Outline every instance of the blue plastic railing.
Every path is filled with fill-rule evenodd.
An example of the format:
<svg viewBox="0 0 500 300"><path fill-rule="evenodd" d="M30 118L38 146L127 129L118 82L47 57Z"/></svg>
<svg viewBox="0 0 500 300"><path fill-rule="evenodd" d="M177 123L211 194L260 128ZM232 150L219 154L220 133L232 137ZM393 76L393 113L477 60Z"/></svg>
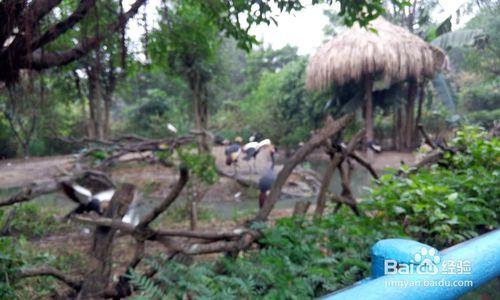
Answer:
<svg viewBox="0 0 500 300"><path fill-rule="evenodd" d="M363 280L350 287L324 297L322 299L334 300L381 299L386 300L399 299L410 300L441 299L455 299L487 283L493 279L500 276L500 229L491 232L438 252L430 246L412 240L400 239L388 239L377 242L372 248L372 277Z"/></svg>

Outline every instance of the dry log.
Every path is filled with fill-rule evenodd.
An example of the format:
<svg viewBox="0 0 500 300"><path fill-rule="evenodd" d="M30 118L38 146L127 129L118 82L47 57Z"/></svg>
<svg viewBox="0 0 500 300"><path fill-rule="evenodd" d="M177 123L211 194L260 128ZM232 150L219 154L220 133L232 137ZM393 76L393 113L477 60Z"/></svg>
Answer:
<svg viewBox="0 0 500 300"><path fill-rule="evenodd" d="M26 269L20 269L18 276L21 278L33 277L38 276L50 276L55 278L64 283L73 289L77 291L81 288L81 280L68 276L60 271L54 268L47 266L42 267Z"/></svg>
<svg viewBox="0 0 500 300"><path fill-rule="evenodd" d="M60 189L58 180L42 184L32 184L25 187L18 193L15 195L6 199L0 200L0 207L28 201L43 195L53 193Z"/></svg>
<svg viewBox="0 0 500 300"><path fill-rule="evenodd" d="M231 239L238 238L248 231L247 229L237 229L230 231L225 230L208 232L184 230L165 230L159 229L155 230L151 229L149 232L148 240L154 240L159 237L178 237L202 239L212 240ZM142 234L142 231L130 224L117 219L102 218L102 217L97 218L85 216L76 216L72 219L78 222L99 226L104 226L113 228L121 231L122 233L131 235Z"/></svg>

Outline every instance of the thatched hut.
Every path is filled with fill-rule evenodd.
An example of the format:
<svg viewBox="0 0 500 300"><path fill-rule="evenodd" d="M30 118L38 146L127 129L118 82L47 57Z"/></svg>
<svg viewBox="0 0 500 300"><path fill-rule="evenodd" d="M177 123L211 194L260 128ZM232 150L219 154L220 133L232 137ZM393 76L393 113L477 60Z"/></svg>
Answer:
<svg viewBox="0 0 500 300"><path fill-rule="evenodd" d="M374 82L381 80L388 84L410 80L407 107L406 138L410 140L413 130L413 109L417 83L421 78L433 76L443 63L445 57L442 51L430 45L404 28L394 25L380 17L369 25L376 31L360 27L356 25L336 36L322 46L310 59L307 69L307 87L311 89L325 89L334 84L341 85L351 81L356 81L362 83L365 91L365 104L366 142L371 142L373 138L373 108L372 91Z"/></svg>

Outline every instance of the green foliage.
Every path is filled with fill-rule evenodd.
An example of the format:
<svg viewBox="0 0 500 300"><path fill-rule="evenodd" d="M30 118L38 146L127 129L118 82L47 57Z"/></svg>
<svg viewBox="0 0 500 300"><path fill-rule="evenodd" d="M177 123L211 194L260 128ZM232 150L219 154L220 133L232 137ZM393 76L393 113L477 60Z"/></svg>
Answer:
<svg viewBox="0 0 500 300"><path fill-rule="evenodd" d="M14 141L12 136L9 131L10 131L9 127L6 120L1 116L0 117L0 159L11 158L15 156L16 154L16 149Z"/></svg>
<svg viewBox="0 0 500 300"><path fill-rule="evenodd" d="M241 104L241 113L246 123L252 131L262 132L266 137L271 138L275 143L288 147L296 147L298 143L308 138L311 130L317 127L323 121L325 113L324 107L327 101L325 95L307 91L305 85L305 75L306 59L300 59L284 66L283 69L276 72L268 72L263 74L258 85Z"/></svg>
<svg viewBox="0 0 500 300"><path fill-rule="evenodd" d="M500 108L492 110L484 110L472 112L471 111L468 115L469 120L474 124L478 124L487 128L492 128L494 124L494 122L498 122L499 119L500 121Z"/></svg>
<svg viewBox="0 0 500 300"><path fill-rule="evenodd" d="M50 208L34 203L25 203L11 209L14 210L4 214L3 219L0 214L0 229L8 220L9 224L9 234L18 236L22 235L28 238L34 238L43 236L48 233L57 231L64 230L65 226L64 224L60 224L54 217L55 209Z"/></svg>
<svg viewBox="0 0 500 300"><path fill-rule="evenodd" d="M482 30L478 29L472 29L468 30L464 29L458 31L452 32L448 32L444 34L439 36L430 43L433 45L439 47L445 50L450 50L451 48L464 47L480 47L485 43L486 37Z"/></svg>
<svg viewBox="0 0 500 300"><path fill-rule="evenodd" d="M368 214L357 218L345 207L335 214L328 214L320 220L285 218L277 220L275 226L269 228L263 223L254 224L253 229L263 231L263 237L258 241L261 249L244 253L234 260L223 258L217 262L199 262L189 266L159 258L149 260L149 265L159 272L151 280L135 273L130 276L139 289L138 299L151 298L182 299L187 297L201 299L240 299L244 298L283 299L310 299L352 284L369 274L369 249L378 240L390 237L409 237L440 248L446 247L475 236L486 229L490 230L498 226L500 213L500 190L498 183L500 164L500 144L496 138L489 140L485 138L485 132L475 127L465 127L450 144L460 150L454 156L446 155L440 165L433 166L430 170L422 170L407 176L383 175L360 208Z"/></svg>
<svg viewBox="0 0 500 300"><path fill-rule="evenodd" d="M2 270L0 273L0 299L13 299L15 296L15 290L13 285L13 281L16 272L19 267L23 265L22 261L19 254L18 248L15 244L14 239L10 237L0 237L0 270Z"/></svg>
<svg viewBox="0 0 500 300"><path fill-rule="evenodd" d="M218 179L217 171L215 164L215 159L212 155L208 154L196 154L190 149L177 150L183 165L187 167L192 175L194 175L203 182L210 184L214 184Z"/></svg>
<svg viewBox="0 0 500 300"><path fill-rule="evenodd" d="M467 48L463 49L465 60L464 66L465 70L473 72L481 76L486 81L493 81L498 80L500 58L497 53L500 53L500 21L498 17L500 10L500 5L497 3L492 4L492 8L484 8L472 19L467 23L466 30L480 30L484 33L484 37L480 41L475 48Z"/></svg>
<svg viewBox="0 0 500 300"><path fill-rule="evenodd" d="M238 41L239 47L248 51L257 43L256 37L250 34L250 28L255 25L277 23L274 14L276 6L280 12L290 13L294 11L299 11L305 7L303 1L297 0L290 1L286 0L260 1L235 0L230 2L222 1L200 1L203 10L211 19L215 20L218 26L222 32ZM358 1L346 0L327 0L326 3L331 4L334 2L340 3L340 10L339 15L342 16L346 25L350 26L357 22L362 26L367 27L369 22L375 19L384 12L384 3L380 0L371 1L365 0ZM390 2L398 9L411 5L409 1L401 0L391 0ZM324 1L318 0L313 0L312 4L322 3Z"/></svg>
<svg viewBox="0 0 500 300"><path fill-rule="evenodd" d="M396 230L403 230L412 237L420 241L440 248L466 240L475 236L485 228L496 228L500 221L500 189L498 185L500 165L500 142L495 138L488 141L485 137L485 132L473 127L467 127L457 133L457 137L453 141L451 145L460 149L458 153L454 155L447 154L440 165L434 165L430 170L423 170L405 177L399 177L394 174L387 174L382 176L377 186L373 189L369 198L363 203L364 209L375 212L375 217L384 227Z"/></svg>
<svg viewBox="0 0 500 300"><path fill-rule="evenodd" d="M245 253L235 260L223 259L217 264L224 269L223 273L216 272L215 264L211 262L203 262L188 266L159 258L148 260L149 265L159 271L153 279L147 279L136 273L132 274L132 282L138 285L141 292L137 299L152 298L179 299L188 296L200 299L240 299L244 298L285 299L309 299L340 287L351 284L367 275L369 270L369 246L383 236L367 223L368 219L353 218L349 211L342 210L337 214L332 214L320 221L302 220L291 218L280 219L275 226L264 230L264 238L259 241L262 247L259 251Z"/></svg>
<svg viewBox="0 0 500 300"><path fill-rule="evenodd" d="M432 78L432 82L435 93L437 98L441 101L443 105L448 111L448 113L454 113L456 110L456 95L450 84L443 73L438 73Z"/></svg>
<svg viewBox="0 0 500 300"><path fill-rule="evenodd" d="M24 236L18 237L0 237L0 299L32 299L35 297L49 297L50 294L61 289L60 282L50 277L46 276L22 279L18 277L19 271L23 268L35 268L41 265L54 267L64 272L71 268L79 268L84 262L81 253L74 253L67 255L54 255L47 252L42 252L28 243Z"/></svg>
<svg viewBox="0 0 500 300"><path fill-rule="evenodd" d="M500 99L500 91L497 83L477 83L464 89L460 96L460 108L471 122L488 128L492 127L494 122L500 120L500 102L497 100Z"/></svg>
<svg viewBox="0 0 500 300"><path fill-rule="evenodd" d="M173 9L167 9L163 12L164 16L160 25L160 29L152 33L149 51L155 64L161 66L166 70L179 74L187 78L188 81L195 81L194 76L199 76L196 80L206 82L210 80L212 68L216 58L216 53L219 48L221 40L219 36L219 31L211 18L203 11L201 6L193 3L185 2L177 2Z"/></svg>

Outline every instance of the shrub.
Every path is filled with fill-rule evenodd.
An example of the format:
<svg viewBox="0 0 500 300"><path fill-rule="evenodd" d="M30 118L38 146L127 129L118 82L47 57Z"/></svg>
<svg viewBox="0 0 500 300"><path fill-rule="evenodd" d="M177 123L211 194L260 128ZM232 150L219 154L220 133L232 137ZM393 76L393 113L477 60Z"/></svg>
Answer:
<svg viewBox="0 0 500 300"><path fill-rule="evenodd" d="M59 222L55 219L53 215L57 210L47 207L43 207L39 204L33 203L24 203L11 209L15 211L10 211L2 217L0 214L0 228L4 227L8 221L9 234L14 235L22 235L28 238L34 238L43 236L50 232L52 232L64 229L66 225ZM15 214L12 217L11 213Z"/></svg>
<svg viewBox="0 0 500 300"><path fill-rule="evenodd" d="M131 274L132 282L140 288L137 297L179 299L189 298L204 299L251 299L255 298L276 299L311 299L353 283L369 275L370 248L378 240L390 237L410 237L440 248L471 238L486 229L491 229L499 225L500 191L498 186L500 146L496 138L487 141L484 130L474 127L465 127L450 144L459 150L455 155L446 155L440 165L433 166L428 170L420 170L415 173L397 177L395 173L382 176L360 207L367 215L357 218L345 207L335 214L326 215L320 220L308 220L285 218L278 220L273 228L263 228L263 237L259 242L261 249L245 252L234 260L223 258L218 262L201 262L188 266L158 258L149 260L149 264L159 272L153 279L142 277L136 273Z"/></svg>
<svg viewBox="0 0 500 300"><path fill-rule="evenodd" d="M459 131L456 138L452 142L452 147L456 147L460 150L454 155L447 153L442 161L443 165L434 165L428 170L421 170L406 177L398 177L394 173L382 176L379 182L363 205L364 209L375 212L375 218L384 227L403 230L412 237L420 241L438 247L448 246L465 240L475 236L486 228L497 227L499 223L500 209L500 189L498 185L498 181L500 166L500 146L498 139L486 140L484 131L476 127L465 127L463 131Z"/></svg>
<svg viewBox="0 0 500 300"><path fill-rule="evenodd" d="M371 219L354 217L348 209L342 209L336 214L332 214L318 221L289 218L280 219L274 227L264 229L264 238L259 241L262 249L258 251L250 251L241 255L235 260L223 259L219 263L224 271L216 273L216 262L200 262L191 266L187 266L158 257L147 262L158 271L154 279L145 278L136 273L132 274L132 282L140 287L140 294L136 297L178 299L187 296L198 299L230 299L253 298L284 299L305 299L320 296L328 292L353 283L367 276L369 272L369 248L377 240L388 236L386 232L378 231L371 223Z"/></svg>

